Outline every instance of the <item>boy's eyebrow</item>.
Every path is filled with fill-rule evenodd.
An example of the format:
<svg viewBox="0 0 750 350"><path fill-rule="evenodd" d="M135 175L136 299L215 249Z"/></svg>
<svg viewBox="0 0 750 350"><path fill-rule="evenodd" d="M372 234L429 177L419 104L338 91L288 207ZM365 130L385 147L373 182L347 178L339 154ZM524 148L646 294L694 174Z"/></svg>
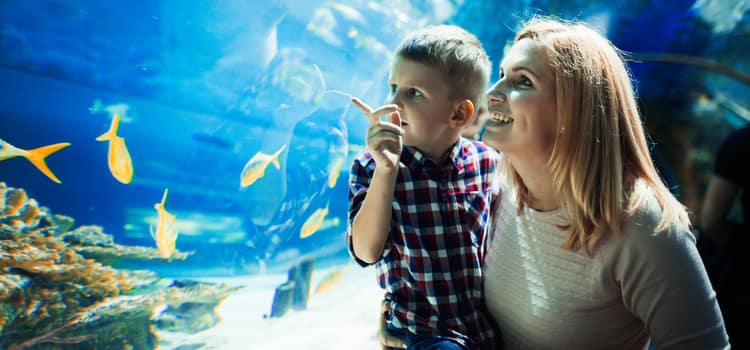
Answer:
<svg viewBox="0 0 750 350"><path fill-rule="evenodd" d="M428 86L431 84L429 83L424 81L418 80L409 80L409 81L402 82L402 83L398 85L405 86L410 86L423 87ZM395 85L392 80L389 79L389 84L391 85Z"/></svg>

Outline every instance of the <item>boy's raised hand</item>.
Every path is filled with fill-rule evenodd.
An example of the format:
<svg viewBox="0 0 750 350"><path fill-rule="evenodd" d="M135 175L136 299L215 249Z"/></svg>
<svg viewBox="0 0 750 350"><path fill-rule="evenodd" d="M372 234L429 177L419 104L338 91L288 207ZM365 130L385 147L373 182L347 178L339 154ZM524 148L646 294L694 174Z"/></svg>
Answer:
<svg viewBox="0 0 750 350"><path fill-rule="evenodd" d="M367 150L372 154L377 166L384 166L393 169L397 169L399 160L402 150L403 143L402 138L404 131L401 127L401 120L398 106L393 104L384 105L374 110L358 98L353 97L352 102L363 112L370 122L368 129L366 141L367 145ZM380 117L388 113L388 121L381 121Z"/></svg>

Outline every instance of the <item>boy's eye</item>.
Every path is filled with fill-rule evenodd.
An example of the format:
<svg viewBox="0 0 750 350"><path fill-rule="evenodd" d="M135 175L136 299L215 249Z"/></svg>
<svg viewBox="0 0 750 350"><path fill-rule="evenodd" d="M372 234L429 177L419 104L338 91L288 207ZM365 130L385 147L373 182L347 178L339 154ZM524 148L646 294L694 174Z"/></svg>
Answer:
<svg viewBox="0 0 750 350"><path fill-rule="evenodd" d="M394 95L397 91L398 90L396 85L392 84L389 87L389 93L390 95Z"/></svg>
<svg viewBox="0 0 750 350"><path fill-rule="evenodd" d="M422 95L422 93L418 90L414 88L411 88L407 90L407 92L408 96L415 97L423 96Z"/></svg>

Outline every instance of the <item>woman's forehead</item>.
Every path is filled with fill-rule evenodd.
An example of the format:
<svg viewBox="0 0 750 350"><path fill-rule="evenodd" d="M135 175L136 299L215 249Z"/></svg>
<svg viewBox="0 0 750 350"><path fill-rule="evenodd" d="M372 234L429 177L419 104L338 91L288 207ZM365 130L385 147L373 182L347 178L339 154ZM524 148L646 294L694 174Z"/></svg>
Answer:
<svg viewBox="0 0 750 350"><path fill-rule="evenodd" d="M500 64L501 68L512 68L518 66L540 66L546 63L546 58L539 43L531 39L525 38L514 43L504 56Z"/></svg>
<svg viewBox="0 0 750 350"><path fill-rule="evenodd" d="M525 38L514 43L501 62L499 69L505 72L511 72L519 70L526 70L540 77L551 77L553 73L545 51L539 42L529 38Z"/></svg>

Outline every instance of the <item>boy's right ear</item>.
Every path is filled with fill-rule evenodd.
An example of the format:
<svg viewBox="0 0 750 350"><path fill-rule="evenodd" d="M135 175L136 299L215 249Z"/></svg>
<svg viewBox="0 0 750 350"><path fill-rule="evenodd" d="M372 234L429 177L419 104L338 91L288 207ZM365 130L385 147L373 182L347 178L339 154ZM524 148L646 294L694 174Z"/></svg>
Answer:
<svg viewBox="0 0 750 350"><path fill-rule="evenodd" d="M470 123L474 114L475 107L472 101L468 99L461 101L454 111L451 121L455 123L455 126L461 128Z"/></svg>

